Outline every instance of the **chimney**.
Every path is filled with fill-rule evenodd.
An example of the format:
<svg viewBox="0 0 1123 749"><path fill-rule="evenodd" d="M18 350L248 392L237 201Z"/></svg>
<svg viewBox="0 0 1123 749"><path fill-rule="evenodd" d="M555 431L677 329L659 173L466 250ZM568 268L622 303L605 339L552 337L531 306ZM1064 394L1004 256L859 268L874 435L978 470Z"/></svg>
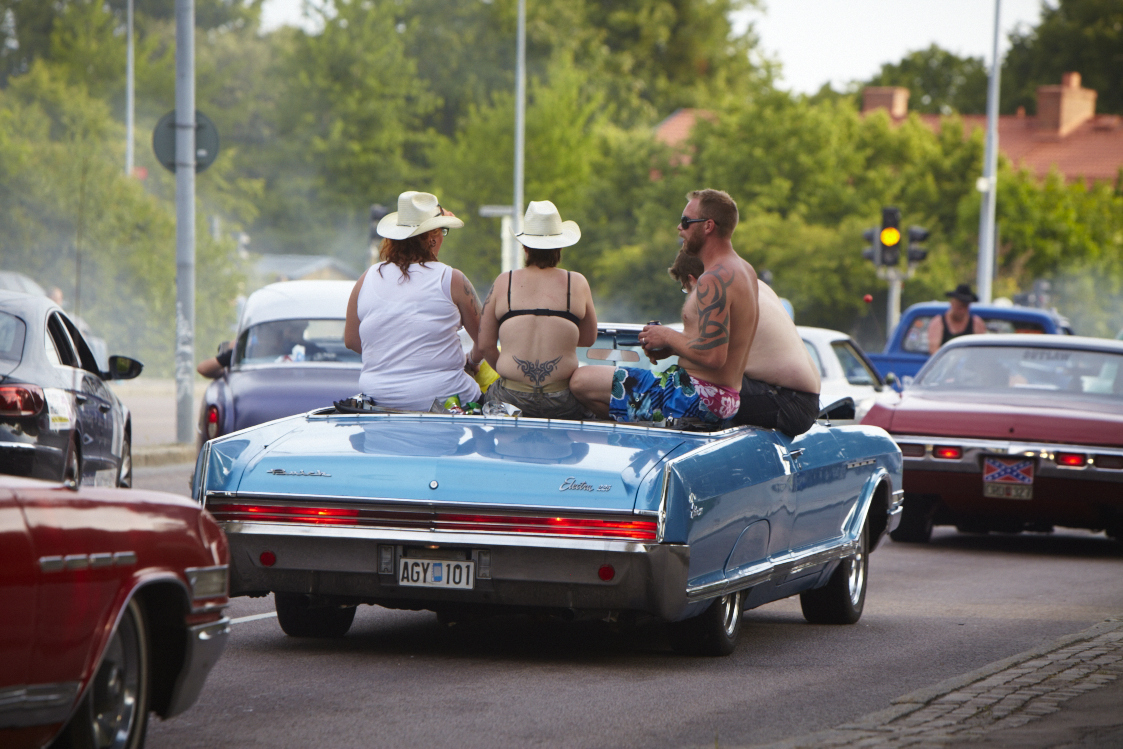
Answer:
<svg viewBox="0 0 1123 749"><path fill-rule="evenodd" d="M1063 73L1061 85L1042 86L1037 89L1037 109L1036 126L1040 130L1064 137L1095 115L1096 91L1081 87L1081 75L1077 72Z"/></svg>
<svg viewBox="0 0 1123 749"><path fill-rule="evenodd" d="M863 105L862 112L867 113L879 109L887 109L892 119L900 119L907 116L908 110L909 89L904 87L866 87L863 92Z"/></svg>

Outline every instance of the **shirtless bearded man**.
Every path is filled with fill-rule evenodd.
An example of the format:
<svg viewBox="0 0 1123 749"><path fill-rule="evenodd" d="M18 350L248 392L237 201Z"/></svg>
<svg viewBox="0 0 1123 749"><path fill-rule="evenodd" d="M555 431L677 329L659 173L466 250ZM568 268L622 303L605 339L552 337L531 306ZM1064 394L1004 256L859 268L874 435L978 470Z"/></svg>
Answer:
<svg viewBox="0 0 1123 749"><path fill-rule="evenodd" d="M665 417L692 417L717 424L737 414L743 372L757 326L758 294L755 270L734 252L730 237L739 219L736 204L727 193L710 189L691 192L679 224L679 234L683 241L683 251L701 258L704 269L683 313L684 333L659 325L646 325L639 337L646 353L655 360L677 355L681 363L657 374L641 368L582 367L573 374L569 387L580 400L600 417L611 416L621 421L650 421L657 410Z"/></svg>

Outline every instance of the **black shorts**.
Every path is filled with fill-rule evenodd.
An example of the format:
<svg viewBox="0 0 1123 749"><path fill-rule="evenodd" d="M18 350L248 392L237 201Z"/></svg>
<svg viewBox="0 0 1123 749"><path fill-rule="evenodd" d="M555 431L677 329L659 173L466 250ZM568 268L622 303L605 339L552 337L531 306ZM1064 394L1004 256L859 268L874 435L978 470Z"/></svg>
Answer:
<svg viewBox="0 0 1123 749"><path fill-rule="evenodd" d="M768 384L743 375L740 407L733 419L734 426L750 425L776 429L792 437L807 431L814 423L820 411L819 395Z"/></svg>

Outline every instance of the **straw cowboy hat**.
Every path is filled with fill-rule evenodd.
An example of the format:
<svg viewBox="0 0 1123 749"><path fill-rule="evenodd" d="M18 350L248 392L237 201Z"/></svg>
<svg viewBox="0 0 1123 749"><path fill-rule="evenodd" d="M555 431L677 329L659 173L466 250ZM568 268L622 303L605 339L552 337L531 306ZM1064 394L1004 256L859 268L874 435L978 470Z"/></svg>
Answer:
<svg viewBox="0 0 1123 749"><path fill-rule="evenodd" d="M379 221L376 230L379 235L386 238L399 240L418 235L439 228L463 228L464 222L453 216L442 215L442 211L435 194L413 191L405 191L398 198L398 211L387 215Z"/></svg>
<svg viewBox="0 0 1123 749"><path fill-rule="evenodd" d="M581 234L579 226L572 220L563 222L555 205L550 201L531 201L528 205L522 228L522 233L514 233L515 238L525 247L536 249L557 249L574 245L579 241Z"/></svg>

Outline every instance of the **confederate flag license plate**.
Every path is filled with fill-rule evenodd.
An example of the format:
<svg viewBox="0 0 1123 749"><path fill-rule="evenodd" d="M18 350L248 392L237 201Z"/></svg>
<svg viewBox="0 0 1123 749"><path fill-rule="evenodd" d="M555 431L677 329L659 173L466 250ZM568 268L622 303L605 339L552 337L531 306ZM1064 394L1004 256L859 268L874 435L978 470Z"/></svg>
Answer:
<svg viewBox="0 0 1123 749"><path fill-rule="evenodd" d="M1032 499L1035 461L1031 458L1010 458L985 456L983 466L983 495L987 497L1024 500Z"/></svg>

